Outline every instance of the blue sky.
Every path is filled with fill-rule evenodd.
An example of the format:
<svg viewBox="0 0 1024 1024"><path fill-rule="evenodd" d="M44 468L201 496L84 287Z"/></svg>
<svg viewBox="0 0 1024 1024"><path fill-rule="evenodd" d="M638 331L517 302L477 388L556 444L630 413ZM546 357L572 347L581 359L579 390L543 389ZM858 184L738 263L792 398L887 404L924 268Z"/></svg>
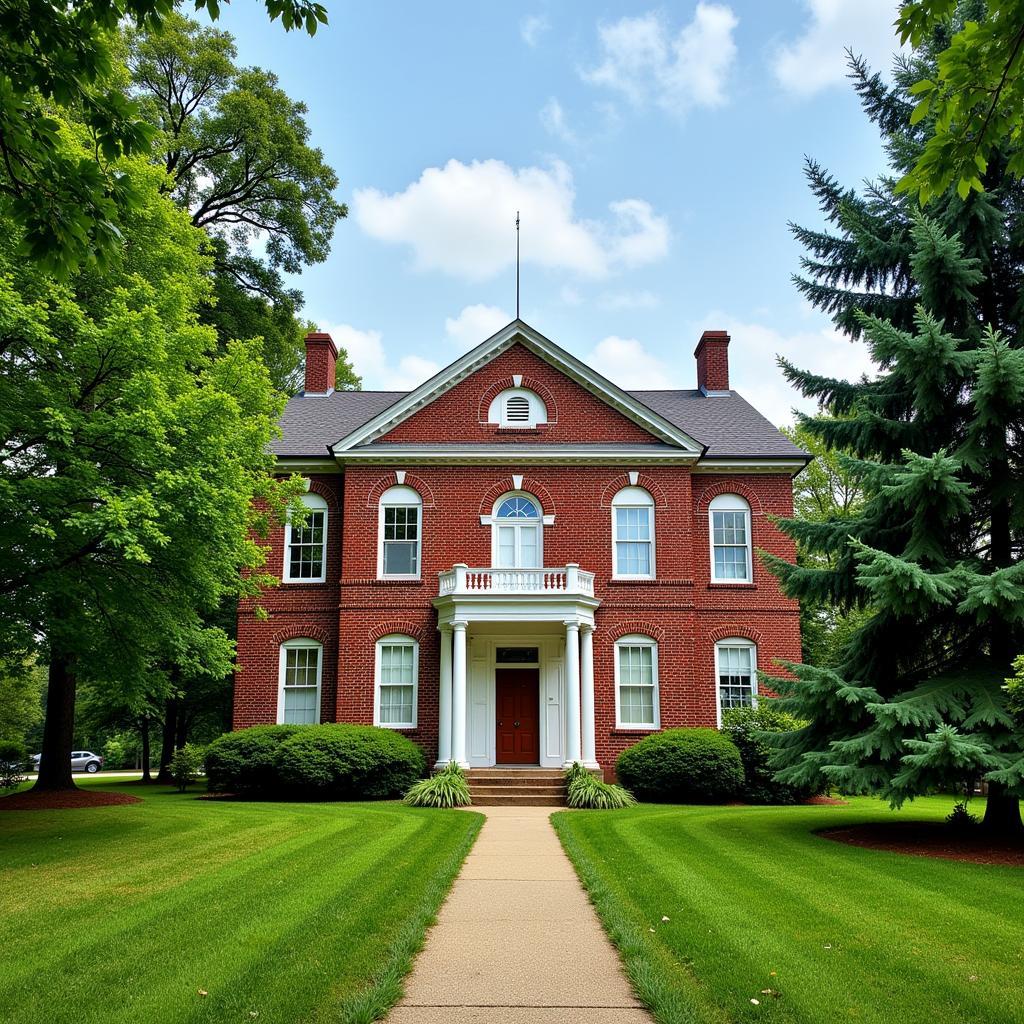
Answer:
<svg viewBox="0 0 1024 1024"><path fill-rule="evenodd" d="M240 61L273 69L290 95L307 103L313 139L337 171L350 216L337 227L330 259L300 276L308 316L348 348L366 388L411 388L514 316L514 213L522 211L522 316L527 322L625 387L693 387L693 348L703 328L731 330L732 385L777 422L786 422L792 406L808 407L784 382L773 360L777 351L821 373L857 374L868 367L861 348L836 335L827 320L804 305L790 281L800 255L786 222L821 223L801 173L804 153L813 156L851 186L885 168L881 149L844 76L847 44L886 70L896 43L891 27L896 5L888 0L787 0L654 6L646 3L341 3L327 1L331 23L313 39L269 25L260 3L222 7L222 24L237 37Z"/></svg>

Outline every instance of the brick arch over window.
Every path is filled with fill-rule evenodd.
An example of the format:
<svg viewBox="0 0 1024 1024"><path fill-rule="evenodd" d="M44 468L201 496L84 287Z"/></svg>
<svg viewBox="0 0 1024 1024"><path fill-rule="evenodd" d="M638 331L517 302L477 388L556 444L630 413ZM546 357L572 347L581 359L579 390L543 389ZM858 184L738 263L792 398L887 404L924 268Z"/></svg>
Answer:
<svg viewBox="0 0 1024 1024"><path fill-rule="evenodd" d="M295 624L279 630L273 634L273 642L277 647L290 640L301 639L308 639L316 641L326 647L328 643L328 633L325 628L314 626Z"/></svg>
<svg viewBox="0 0 1024 1024"><path fill-rule="evenodd" d="M647 490L653 498L656 509L663 509L668 507L668 502L663 490L657 481L642 473L638 475L637 485L630 485L629 473L624 473L612 479L606 486L601 496L600 503L600 508L610 508L615 495L624 488L630 486L636 486Z"/></svg>
<svg viewBox="0 0 1024 1024"><path fill-rule="evenodd" d="M308 493L315 494L323 498L327 503L329 511L334 512L338 510L337 494L329 486L318 480L311 480L309 482Z"/></svg>
<svg viewBox="0 0 1024 1024"><path fill-rule="evenodd" d="M508 376L495 381L483 392L478 407L478 421L482 424L488 423L488 415L491 403L496 396L505 390L517 387L532 391L538 395L544 403L547 413L546 423L551 424L557 423L558 415L556 402L554 396L544 383L531 377L523 376L521 384L516 385L512 377Z"/></svg>
<svg viewBox="0 0 1024 1024"><path fill-rule="evenodd" d="M422 641L424 632L422 626L404 620L390 620L378 624L371 629L369 636L370 642L375 642L385 636L396 634L409 636L417 641Z"/></svg>
<svg viewBox="0 0 1024 1024"><path fill-rule="evenodd" d="M541 515L554 515L556 510L553 499L550 493L544 485L534 478L524 476L520 488L515 487L513 478L509 476L496 482L485 492L480 504L480 514L487 516L492 515L494 511L494 504L500 496L510 491L522 491L527 492L535 496L541 504Z"/></svg>
<svg viewBox="0 0 1024 1024"><path fill-rule="evenodd" d="M615 641L626 635L640 635L647 636L660 643L664 641L666 634L664 628L647 622L634 620L616 624L610 628L608 634L611 640Z"/></svg>
<svg viewBox="0 0 1024 1024"><path fill-rule="evenodd" d="M424 508L434 507L435 502L432 491L428 483L416 474L406 473L403 482L399 484L396 472L391 472L380 478L372 485L367 495L366 508L376 509L382 494L392 486L409 486L419 494Z"/></svg>
<svg viewBox="0 0 1024 1024"><path fill-rule="evenodd" d="M759 630L745 626L720 626L707 631L706 636L711 645L728 638L735 638L748 640L758 646L762 646L763 636Z"/></svg>
<svg viewBox="0 0 1024 1024"><path fill-rule="evenodd" d="M707 514L709 504L716 497L723 494L735 494L745 499L750 507L752 515L764 516L763 507L759 496L753 489L741 482L722 481L707 486L699 495L697 501L697 509L699 513Z"/></svg>

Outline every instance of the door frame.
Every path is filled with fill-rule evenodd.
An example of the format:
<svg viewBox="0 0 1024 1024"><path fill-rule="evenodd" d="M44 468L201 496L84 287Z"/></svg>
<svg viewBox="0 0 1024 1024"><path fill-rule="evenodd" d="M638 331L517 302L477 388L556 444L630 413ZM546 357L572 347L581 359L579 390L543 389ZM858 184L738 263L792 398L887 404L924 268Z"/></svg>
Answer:
<svg viewBox="0 0 1024 1024"><path fill-rule="evenodd" d="M538 668L538 742L539 764L543 767L561 768L564 760L565 638L557 634L509 634L472 632L469 636L467 714L467 750L470 767L496 767L496 668ZM507 646L537 646L538 662L497 665L496 648ZM474 735L474 722L484 731L482 736Z"/></svg>

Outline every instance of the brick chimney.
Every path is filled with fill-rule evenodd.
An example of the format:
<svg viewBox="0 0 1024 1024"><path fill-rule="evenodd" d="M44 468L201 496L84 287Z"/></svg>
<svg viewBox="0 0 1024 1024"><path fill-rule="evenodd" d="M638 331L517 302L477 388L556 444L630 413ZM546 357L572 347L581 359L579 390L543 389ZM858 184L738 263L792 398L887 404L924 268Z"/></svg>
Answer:
<svg viewBox="0 0 1024 1024"><path fill-rule="evenodd" d="M728 348L730 337L727 331L705 330L702 335L694 352L697 368L697 387L706 393L725 392L729 390Z"/></svg>
<svg viewBox="0 0 1024 1024"><path fill-rule="evenodd" d="M311 332L305 336L305 377L304 392L323 395L334 388L337 356L337 349L329 333Z"/></svg>

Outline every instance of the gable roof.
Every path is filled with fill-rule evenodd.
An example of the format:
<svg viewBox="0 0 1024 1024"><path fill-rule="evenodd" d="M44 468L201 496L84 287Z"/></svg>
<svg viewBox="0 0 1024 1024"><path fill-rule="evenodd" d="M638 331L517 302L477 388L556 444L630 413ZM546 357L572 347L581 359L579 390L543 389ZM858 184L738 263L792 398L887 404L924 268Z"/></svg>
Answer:
<svg viewBox="0 0 1024 1024"><path fill-rule="evenodd" d="M518 318L465 354L418 387L330 445L331 451L337 454L370 444L484 366L502 352L516 344L521 344L659 440L697 458L703 453L703 446L678 425L666 419L525 323Z"/></svg>

